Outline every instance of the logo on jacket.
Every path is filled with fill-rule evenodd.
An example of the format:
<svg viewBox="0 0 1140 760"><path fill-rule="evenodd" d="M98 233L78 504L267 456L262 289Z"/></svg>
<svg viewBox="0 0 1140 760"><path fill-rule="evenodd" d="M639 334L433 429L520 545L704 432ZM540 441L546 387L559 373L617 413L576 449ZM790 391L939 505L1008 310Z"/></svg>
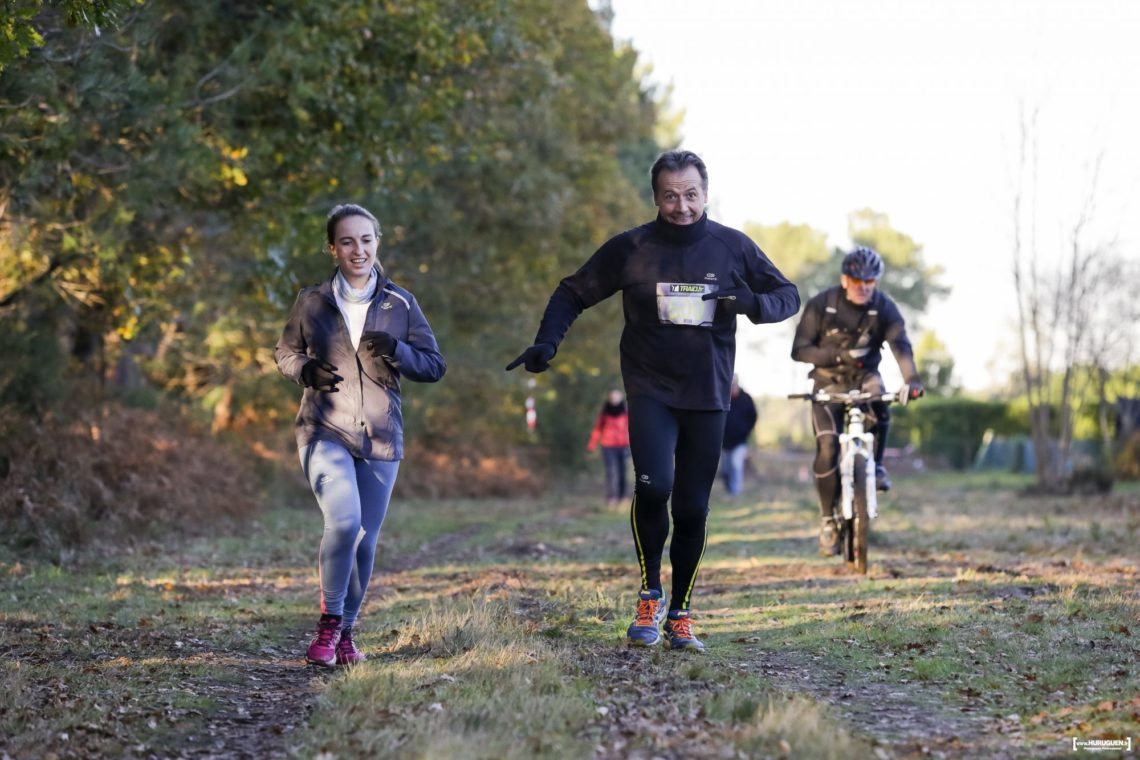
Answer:
<svg viewBox="0 0 1140 760"><path fill-rule="evenodd" d="M705 279L708 280L716 280L717 278L716 274L711 272L705 274Z"/></svg>
<svg viewBox="0 0 1140 760"><path fill-rule="evenodd" d="M381 306L381 310L389 310L393 308L392 302L388 301L384 301Z"/></svg>

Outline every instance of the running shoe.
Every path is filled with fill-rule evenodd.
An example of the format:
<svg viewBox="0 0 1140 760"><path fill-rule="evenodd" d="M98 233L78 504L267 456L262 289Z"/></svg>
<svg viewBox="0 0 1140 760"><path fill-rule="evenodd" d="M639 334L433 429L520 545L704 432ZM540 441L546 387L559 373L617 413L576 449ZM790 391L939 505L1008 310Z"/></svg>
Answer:
<svg viewBox="0 0 1140 760"><path fill-rule="evenodd" d="M337 660L337 645L341 630L341 617L326 614L321 616L315 636L308 648L306 658L311 663L326 667L331 667L335 665Z"/></svg>
<svg viewBox="0 0 1140 760"><path fill-rule="evenodd" d="M635 619L627 629L627 640L630 645L647 647L656 645L661 639L659 627L667 612L666 599L663 591L655 589L640 591Z"/></svg>
<svg viewBox="0 0 1140 760"><path fill-rule="evenodd" d="M352 628L346 628L341 631L339 640L336 646L336 663L339 665L354 665L364 661L366 658L355 646L352 637Z"/></svg>
<svg viewBox="0 0 1140 760"><path fill-rule="evenodd" d="M819 552L820 556L831 556L840 554L841 549L840 540L840 532L836 522L835 518L822 518L819 537Z"/></svg>
<svg viewBox="0 0 1140 760"><path fill-rule="evenodd" d="M891 482L887 471L883 465L876 463L875 468L876 486L876 490L886 492L890 491L891 487Z"/></svg>
<svg viewBox="0 0 1140 760"><path fill-rule="evenodd" d="M686 650L701 652L705 651L705 645L692 633L692 618L688 610L670 610L664 625L664 635L669 648L676 650Z"/></svg>

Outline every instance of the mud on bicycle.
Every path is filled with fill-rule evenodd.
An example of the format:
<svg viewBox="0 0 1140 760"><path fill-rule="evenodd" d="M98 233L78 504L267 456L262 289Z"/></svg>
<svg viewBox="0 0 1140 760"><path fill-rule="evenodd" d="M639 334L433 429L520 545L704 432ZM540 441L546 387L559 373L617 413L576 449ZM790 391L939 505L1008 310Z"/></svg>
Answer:
<svg viewBox="0 0 1140 760"><path fill-rule="evenodd" d="M844 406L844 429L838 432L839 446L838 468L840 481L840 489L834 514L834 519L839 529L839 548L849 567L859 574L867 574L868 539L871 520L877 516L877 491L874 437L868 406L872 403L905 403L922 395L922 389L904 385L897 392L877 393L858 389L842 392L820 390L813 393L789 394L787 398L810 401L815 404Z"/></svg>

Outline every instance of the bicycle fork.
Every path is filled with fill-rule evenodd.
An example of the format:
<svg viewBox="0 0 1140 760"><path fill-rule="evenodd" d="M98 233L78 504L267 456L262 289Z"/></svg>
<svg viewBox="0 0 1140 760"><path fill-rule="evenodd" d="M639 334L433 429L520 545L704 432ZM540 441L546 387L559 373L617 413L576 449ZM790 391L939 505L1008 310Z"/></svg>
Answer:
<svg viewBox="0 0 1140 760"><path fill-rule="evenodd" d="M877 518L877 492L875 475L874 446L874 433L864 431L861 412L853 409L848 422L847 431L838 435L842 454L839 465L841 477L841 507L845 521L854 518L854 495L856 458L861 456L865 470L864 484L869 518Z"/></svg>

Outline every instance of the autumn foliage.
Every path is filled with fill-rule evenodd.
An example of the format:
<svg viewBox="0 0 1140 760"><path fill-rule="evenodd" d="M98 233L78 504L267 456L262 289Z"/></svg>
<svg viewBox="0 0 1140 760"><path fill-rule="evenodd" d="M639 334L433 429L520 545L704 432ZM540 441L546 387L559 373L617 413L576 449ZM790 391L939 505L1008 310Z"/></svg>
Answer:
<svg viewBox="0 0 1140 760"><path fill-rule="evenodd" d="M251 465L233 447L222 444L175 413L166 414L108 403L68 414L50 413L38 421L6 411L0 413L0 522L9 541L65 554L78 545L112 541L118 547L127 547L166 532L209 534L230 519L256 510L258 481L250 475Z"/></svg>

